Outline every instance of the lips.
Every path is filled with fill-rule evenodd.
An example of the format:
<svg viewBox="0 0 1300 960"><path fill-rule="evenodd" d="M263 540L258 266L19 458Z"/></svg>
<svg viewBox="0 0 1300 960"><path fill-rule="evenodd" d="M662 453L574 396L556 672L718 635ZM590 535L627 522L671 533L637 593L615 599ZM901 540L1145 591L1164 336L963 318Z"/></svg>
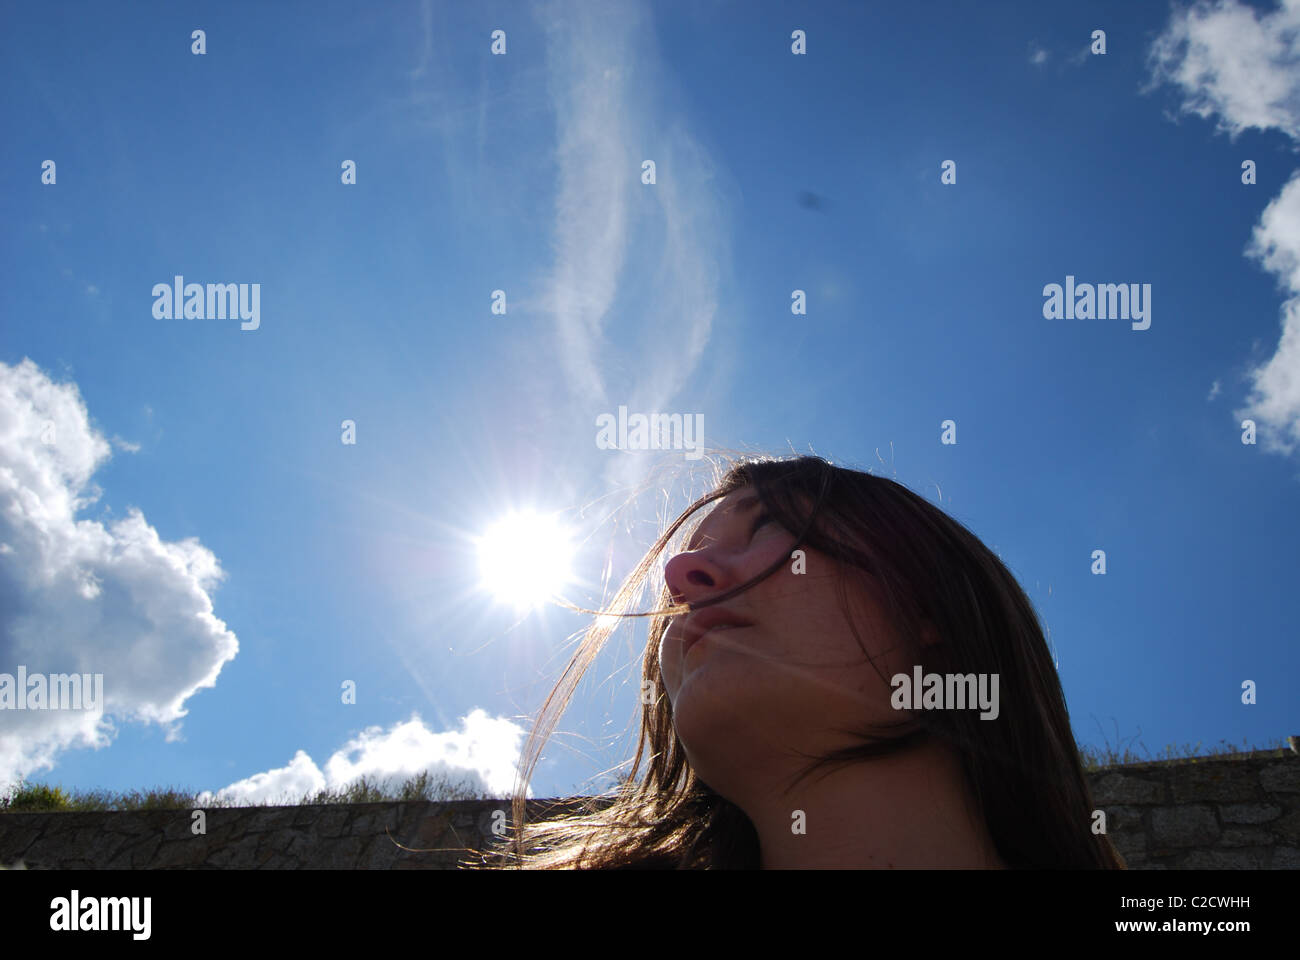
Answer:
<svg viewBox="0 0 1300 960"><path fill-rule="evenodd" d="M736 614L718 607L707 607L696 612L687 617L682 639L682 656L706 633L716 628L752 626L752 622Z"/></svg>

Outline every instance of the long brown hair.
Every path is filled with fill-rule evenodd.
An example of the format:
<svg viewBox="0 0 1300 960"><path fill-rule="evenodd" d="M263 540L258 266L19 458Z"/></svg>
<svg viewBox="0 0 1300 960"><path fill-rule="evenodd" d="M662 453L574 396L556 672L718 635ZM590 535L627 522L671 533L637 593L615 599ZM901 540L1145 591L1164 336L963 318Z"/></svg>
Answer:
<svg viewBox="0 0 1300 960"><path fill-rule="evenodd" d="M888 619L907 651L924 651L926 670L944 674L998 674L1003 695L998 720L988 723L971 710L914 710L890 729L861 730L862 743L815 759L804 773L899 752L938 737L958 751L978 816L983 818L1001 859L1012 868L1125 868L1108 837L1091 832L1093 804L1070 725L1063 692L1036 613L1027 596L1003 563L966 527L898 482L807 456L786 459L748 458L733 461L711 492L692 503L660 537L615 594L611 611L625 610L643 591L662 551L679 528L702 506L752 484L767 511L797 537L791 551L805 544L831 558L840 570L839 595L847 611L846 581L866 575L884 594ZM512 805L514 836L490 850L475 850L464 866L555 868L758 868L761 860L757 833L744 811L709 788L690 767L674 727L671 705L661 675L657 648L671 617L733 597L791 562L785 554L756 578L699 605L675 604L666 584L650 628L641 671L649 702L643 704L637 754L616 798L589 798L576 813L529 824L525 820L525 785L577 684L624 613L606 611L590 628L543 706L528 741ZM644 756L649 761L645 777L636 780Z"/></svg>

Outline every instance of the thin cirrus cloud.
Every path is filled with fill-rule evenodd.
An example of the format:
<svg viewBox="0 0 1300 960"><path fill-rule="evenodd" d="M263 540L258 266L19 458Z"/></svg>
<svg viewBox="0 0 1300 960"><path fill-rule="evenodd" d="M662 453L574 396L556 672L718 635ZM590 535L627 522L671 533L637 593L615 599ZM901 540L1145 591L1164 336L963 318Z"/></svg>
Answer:
<svg viewBox="0 0 1300 960"><path fill-rule="evenodd" d="M485 197L520 179L520 157L540 154L541 180L544 196L539 230L545 254L528 281L509 291L509 311L531 317L527 328L538 333L532 347L564 390L540 420L590 425L588 453L595 459L596 417L625 405L634 413L699 411L703 397L676 398L694 379L712 339L722 303L721 285L731 272L733 212L742 199L738 184L705 141L708 121L660 52L651 5L633 0L575 4L539 0L530 5L531 23L519 22L501 38L510 52L524 51L525 68L495 66L476 97L458 102L447 93L456 77L440 72L456 56L442 38L439 9L424 1L412 29L422 38L408 74L412 89L402 103L401 124L417 120L443 131L447 166L468 196ZM601 459L606 483L634 488L645 480L643 456ZM499 150L485 149L485 136L500 130L533 131L536 116L546 119L545 141L493 139ZM458 141L453 134L466 114L477 113L477 129ZM715 383L731 362L726 355L713 358ZM655 162L655 183L642 183L644 161ZM530 205L532 197L510 202L512 212Z"/></svg>
<svg viewBox="0 0 1300 960"><path fill-rule="evenodd" d="M161 724L174 739L188 699L201 689L214 686L221 669L239 651L236 636L214 615L210 593L225 576L214 554L193 537L176 542L163 541L138 508L129 508L125 516L108 522L77 517L99 501L102 492L91 479L111 455L111 444L94 427L75 383L57 383L28 358L13 367L0 362L0 671L14 675L21 664L31 674L103 674L103 711L7 710L0 736L0 780L9 780L52 767L59 752L74 746L104 747L112 741L115 719Z"/></svg>
<svg viewBox="0 0 1300 960"><path fill-rule="evenodd" d="M542 283L541 311L552 318L559 361L578 416L613 413L621 403L641 412L667 412L694 374L710 342L720 303L719 287L731 258L729 198L735 187L691 129L689 105L656 47L647 5L623 2L578 6L538 3L533 11L546 36L547 88L556 123L553 263ZM646 467L637 456L608 461L606 480L631 487L643 481ZM652 296L630 295L619 283L629 261L656 278ZM641 183L645 160L655 161L656 183Z"/></svg>
<svg viewBox="0 0 1300 960"><path fill-rule="evenodd" d="M524 49L534 66L488 78L476 100L450 103L445 92L451 78L438 75L438 66L453 54L439 45L438 11L424 2L415 27L423 38L410 76L413 90L405 103L435 127L454 127L464 112L478 113L476 149L463 155L451 146L446 162L457 178L480 185L470 194L483 197L504 178L518 178L518 143L511 143L511 169L498 170L499 155L484 151L485 131L528 128L538 113L553 123L553 139L545 144L545 257L532 281L510 294L509 311L538 317L535 329L547 331L535 344L558 369L565 394L546 418L551 422L590 422L594 455L595 415L614 412L621 403L641 413L675 411L675 398L692 379L710 343L721 304L720 284L731 268L733 209L741 197L737 184L702 141L695 103L660 54L650 5L632 0L596 4L566 4L541 0L532 4L529 30L521 24L504 36L510 51ZM636 484L644 469L637 456L605 460L609 482ZM655 161L656 183L642 183L643 162Z"/></svg>
<svg viewBox="0 0 1300 960"><path fill-rule="evenodd" d="M1300 141L1300 0L1284 0L1278 9L1262 15L1232 0L1214 5L1201 4L1175 12L1149 52L1152 78L1147 90L1164 81L1180 87L1183 94L1182 112L1216 119L1218 129L1234 140L1246 129L1278 130L1294 141ZM1300 171L1296 171L1265 209L1244 252L1276 276L1288 296L1282 307L1282 331L1275 353L1248 374L1252 389L1242 408L1233 412L1238 419L1251 418L1261 425L1260 440L1266 450L1290 455L1300 443Z"/></svg>

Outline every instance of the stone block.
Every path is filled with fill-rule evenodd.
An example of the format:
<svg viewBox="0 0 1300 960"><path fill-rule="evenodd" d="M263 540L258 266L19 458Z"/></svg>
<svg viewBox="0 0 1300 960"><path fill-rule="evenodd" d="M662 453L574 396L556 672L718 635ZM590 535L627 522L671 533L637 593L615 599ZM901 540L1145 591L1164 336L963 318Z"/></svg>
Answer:
<svg viewBox="0 0 1300 960"><path fill-rule="evenodd" d="M1109 834L1109 838L1116 849L1129 865L1147 860L1147 839L1144 833L1138 832Z"/></svg>
<svg viewBox="0 0 1300 960"><path fill-rule="evenodd" d="M1300 848L1289 846L1278 846L1273 848L1271 864L1271 869L1300 869Z"/></svg>
<svg viewBox="0 0 1300 960"><path fill-rule="evenodd" d="M1220 819L1225 823L1257 824L1266 822L1276 819L1282 812L1282 807L1275 804L1263 803L1244 803L1240 804L1225 804L1219 808Z"/></svg>
<svg viewBox="0 0 1300 960"><path fill-rule="evenodd" d="M335 838L346 835L350 832L353 809L345 805L331 805L320 808L315 820L308 828L320 839Z"/></svg>
<svg viewBox="0 0 1300 960"><path fill-rule="evenodd" d="M1300 810L1294 810L1268 825L1276 836L1282 841L1292 845L1300 845Z"/></svg>
<svg viewBox="0 0 1300 960"><path fill-rule="evenodd" d="M1261 869L1266 858L1265 851L1257 849L1253 850L1241 849L1243 850L1199 850L1189 853L1178 866L1182 869L1209 869L1248 870Z"/></svg>
<svg viewBox="0 0 1300 960"><path fill-rule="evenodd" d="M1273 843L1273 837L1267 829L1256 826L1226 827L1216 843L1221 847L1269 846Z"/></svg>
<svg viewBox="0 0 1300 960"><path fill-rule="evenodd" d="M150 862L146 864L132 864L134 866L158 869L196 866L204 862L208 854L209 846L206 836L192 836L181 840L164 840L154 854Z"/></svg>
<svg viewBox="0 0 1300 960"><path fill-rule="evenodd" d="M1293 758L1276 761L1265 768L1259 774L1260 783L1268 792L1295 793L1300 793L1300 758Z"/></svg>
<svg viewBox="0 0 1300 960"><path fill-rule="evenodd" d="M1246 767L1230 762L1180 764L1169 768L1169 780L1174 803L1210 802L1227 803L1254 801L1259 799L1255 778Z"/></svg>
<svg viewBox="0 0 1300 960"><path fill-rule="evenodd" d="M44 823L27 821L10 826L6 820L0 820L0 862L9 862L19 858L38 841L44 831ZM17 815L5 814L5 818L17 818Z"/></svg>
<svg viewBox="0 0 1300 960"><path fill-rule="evenodd" d="M356 868L366 845L360 837L349 836L327 841L321 841L314 845L303 864L304 868L313 869L343 869L350 870Z"/></svg>
<svg viewBox="0 0 1300 960"><path fill-rule="evenodd" d="M1188 804L1180 806L1155 808L1151 812L1151 828L1153 844L1158 849L1191 847L1213 842L1219 837L1220 829L1212 808L1203 804Z"/></svg>
<svg viewBox="0 0 1300 960"><path fill-rule="evenodd" d="M259 834L253 833L225 843L213 843L202 863L209 866L230 868L249 867L254 863L260 838Z"/></svg>
<svg viewBox="0 0 1300 960"><path fill-rule="evenodd" d="M109 858L102 862L102 866L107 869L131 869L148 867L164 840L160 832L132 838L124 844Z"/></svg>
<svg viewBox="0 0 1300 960"><path fill-rule="evenodd" d="M1098 805L1104 807L1117 804L1156 804L1164 801L1164 788L1160 782L1132 775L1117 773L1110 773L1103 776L1092 785L1091 790L1094 800Z"/></svg>
<svg viewBox="0 0 1300 960"><path fill-rule="evenodd" d="M1142 825L1143 808L1129 805L1110 805L1101 807L1106 814L1108 834L1118 831L1140 829Z"/></svg>

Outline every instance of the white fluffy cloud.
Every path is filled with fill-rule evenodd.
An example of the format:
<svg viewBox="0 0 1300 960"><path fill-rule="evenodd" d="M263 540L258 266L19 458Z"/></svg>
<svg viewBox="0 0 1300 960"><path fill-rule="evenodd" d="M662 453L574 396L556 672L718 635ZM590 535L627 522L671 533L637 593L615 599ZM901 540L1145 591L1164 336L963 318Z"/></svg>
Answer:
<svg viewBox="0 0 1300 960"><path fill-rule="evenodd" d="M1181 88L1184 98L1181 111L1206 118L1215 117L1219 129L1234 139L1246 129L1277 130L1300 142L1300 0L1283 0L1278 8L1262 15L1235 0L1222 0L1214 4L1202 2L1175 12L1150 51L1154 83L1169 81ZM1260 442L1268 449L1290 454L1300 445L1300 175L1297 171L1261 216L1246 252L1276 276L1289 297L1282 306L1282 332L1274 355L1249 373L1252 389L1244 407L1234 413L1237 418L1253 418L1260 426Z"/></svg>
<svg viewBox="0 0 1300 960"><path fill-rule="evenodd" d="M1252 389L1244 408L1235 412L1238 418L1251 417L1261 425L1260 437L1266 447L1290 454L1300 445L1300 172L1297 172L1265 210L1254 230L1248 254L1260 260L1267 269L1277 275L1280 283L1291 294L1283 304L1282 334L1274 355L1250 373Z"/></svg>
<svg viewBox="0 0 1300 960"><path fill-rule="evenodd" d="M1261 16L1252 8L1232 0L1211 4L1203 1L1174 12L1163 33L1154 41L1149 56L1156 82L1167 81L1182 87L1185 97L1182 110L1205 118L1216 117L1221 129L1234 138L1245 129L1279 129L1293 139L1300 139L1300 0L1283 0L1278 8Z"/></svg>
<svg viewBox="0 0 1300 960"><path fill-rule="evenodd" d="M214 614L209 593L224 575L215 556L196 539L164 542L136 507L110 525L77 516L102 496L90 478L111 455L111 445L92 425L76 384L55 382L28 358L15 367L0 362L0 672L15 675L20 664L30 673L103 673L103 715L62 710L0 710L0 782L52 767L59 752L74 746L104 746L111 740L114 719L160 723L174 734L186 700L201 688L213 686L222 666L237 654L238 640Z"/></svg>
<svg viewBox="0 0 1300 960"><path fill-rule="evenodd" d="M513 789L524 729L508 719L491 717L478 708L462 719L459 731L433 732L416 716L385 731L378 726L367 728L328 758L323 772L306 752L299 750L287 766L254 775L217 791L200 794L199 802L209 802L214 796L244 804L294 801L324 789L339 790L365 777L369 782L391 788L426 770L433 778L469 786L486 796L505 798Z"/></svg>

